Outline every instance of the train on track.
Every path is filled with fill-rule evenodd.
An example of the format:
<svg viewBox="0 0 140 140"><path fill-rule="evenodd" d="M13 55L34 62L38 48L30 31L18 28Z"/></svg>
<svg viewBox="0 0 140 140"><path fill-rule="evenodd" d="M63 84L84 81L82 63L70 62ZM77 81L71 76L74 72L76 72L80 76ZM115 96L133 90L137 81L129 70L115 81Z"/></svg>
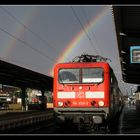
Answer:
<svg viewBox="0 0 140 140"><path fill-rule="evenodd" d="M55 66L54 71L54 82L53 95L54 113L55 119L58 124L64 123L69 121L74 124L76 124L80 127L82 125L88 125L93 128L101 125L106 127L104 128L108 128L108 122L114 118L121 110L123 106L123 97L121 92L118 86L118 82L112 69L107 61L109 59L98 56L90 55L86 54L82 54L81 56L77 56L72 62L64 63L60 63Z"/></svg>

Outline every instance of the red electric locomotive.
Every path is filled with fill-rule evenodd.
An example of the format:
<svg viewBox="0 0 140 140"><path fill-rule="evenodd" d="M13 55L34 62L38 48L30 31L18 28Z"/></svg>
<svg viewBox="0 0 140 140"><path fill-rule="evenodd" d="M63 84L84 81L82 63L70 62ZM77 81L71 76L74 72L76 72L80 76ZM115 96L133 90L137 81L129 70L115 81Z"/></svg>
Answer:
<svg viewBox="0 0 140 140"><path fill-rule="evenodd" d="M54 111L57 122L57 123L64 122L70 120L74 123L81 124L89 124L93 126L99 124L106 124L107 120L112 118L113 117L120 111L121 105L121 96L117 81L113 72L113 71L107 62L107 59L100 56L84 55L80 55L82 56L76 57L73 61L73 62L57 64L54 69L54 87L53 91L54 95L53 97L54 107Z"/></svg>

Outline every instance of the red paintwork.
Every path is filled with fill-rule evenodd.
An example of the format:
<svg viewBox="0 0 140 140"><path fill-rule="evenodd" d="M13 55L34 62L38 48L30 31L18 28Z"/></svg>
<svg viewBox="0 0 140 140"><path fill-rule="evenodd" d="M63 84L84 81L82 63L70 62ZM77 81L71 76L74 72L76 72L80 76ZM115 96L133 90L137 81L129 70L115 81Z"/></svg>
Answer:
<svg viewBox="0 0 140 140"><path fill-rule="evenodd" d="M68 103L69 107L74 108L88 108L93 107L90 102L94 101L97 103L93 105L95 106L94 107L99 107L98 104L99 101L104 101L104 103L105 103L103 107L109 107L110 97L110 67L108 63L104 62L93 62L83 63L79 62L81 63L65 63L57 64L54 69L54 87L53 91L54 95L53 97L54 103L54 107L58 107L58 101L62 101L64 102L68 101ZM59 84L58 79L58 72L60 68L86 68L89 67L100 67L104 69L104 79L103 83L99 84ZM58 91L73 92L73 91L78 93L75 94L80 94L81 91L81 98L78 98L77 95L76 95L76 98L62 99L58 99L57 97L57 93ZM85 92L88 91L93 92L100 91L104 91L105 96L103 97L105 98L97 98L91 99L93 98L87 99L85 97ZM82 86L82 90L79 89L79 86ZM63 107L65 107L64 105Z"/></svg>

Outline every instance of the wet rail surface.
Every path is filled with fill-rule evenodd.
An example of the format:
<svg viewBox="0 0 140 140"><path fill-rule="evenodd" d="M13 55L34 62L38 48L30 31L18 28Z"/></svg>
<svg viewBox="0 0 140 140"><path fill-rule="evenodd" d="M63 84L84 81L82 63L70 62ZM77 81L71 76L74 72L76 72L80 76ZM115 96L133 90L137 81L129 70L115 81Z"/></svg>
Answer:
<svg viewBox="0 0 140 140"><path fill-rule="evenodd" d="M120 117L119 126L119 132L117 133L122 134L139 134L140 136L140 111L137 111L136 109L136 105L132 105L126 104L124 107L124 108Z"/></svg>

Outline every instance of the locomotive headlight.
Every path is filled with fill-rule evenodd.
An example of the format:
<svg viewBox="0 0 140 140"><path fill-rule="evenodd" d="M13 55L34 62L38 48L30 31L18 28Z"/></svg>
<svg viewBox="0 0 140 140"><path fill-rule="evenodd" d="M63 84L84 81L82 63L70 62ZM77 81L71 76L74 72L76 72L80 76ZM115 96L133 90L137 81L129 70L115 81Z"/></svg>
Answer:
<svg viewBox="0 0 140 140"><path fill-rule="evenodd" d="M104 101L99 101L98 104L100 106L104 106Z"/></svg>
<svg viewBox="0 0 140 140"><path fill-rule="evenodd" d="M61 101L59 101L58 104L58 106L62 107L63 106L63 102Z"/></svg>

